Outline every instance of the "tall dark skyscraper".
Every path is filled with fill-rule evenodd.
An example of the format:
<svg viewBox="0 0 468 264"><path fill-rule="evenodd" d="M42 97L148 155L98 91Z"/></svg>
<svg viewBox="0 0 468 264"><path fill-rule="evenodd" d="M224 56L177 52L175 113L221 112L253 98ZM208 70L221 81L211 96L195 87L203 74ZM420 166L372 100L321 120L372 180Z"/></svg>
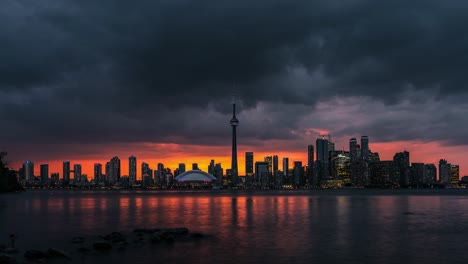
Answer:
<svg viewBox="0 0 468 264"><path fill-rule="evenodd" d="M81 181L82 171L82 166L79 164L74 164L74 171L73 169L74 175L74 181L76 182Z"/></svg>
<svg viewBox="0 0 468 264"><path fill-rule="evenodd" d="M132 156L129 157L129 183L131 184L135 184L137 176L137 162L136 157L132 155Z"/></svg>
<svg viewBox="0 0 468 264"><path fill-rule="evenodd" d="M320 161L324 163L328 163L328 159L329 153L328 151L329 147L329 141L322 136L322 137L317 139L316 142L316 148L317 156L316 154L317 161Z"/></svg>
<svg viewBox="0 0 468 264"><path fill-rule="evenodd" d="M409 152L405 151L403 152L397 153L395 154L393 159L395 168L395 175L399 181L400 187L405 187L409 185L410 175L410 159Z"/></svg>
<svg viewBox="0 0 468 264"><path fill-rule="evenodd" d="M95 182L99 182L103 181L102 172L102 164L99 163L95 163L94 166L94 180Z"/></svg>
<svg viewBox="0 0 468 264"><path fill-rule="evenodd" d="M230 121L230 125L232 126L232 148L231 171L232 175L231 180L231 184L235 185L238 181L238 173L237 152L237 148L236 129L237 125L238 126L239 122L235 115L236 113L236 106L234 102L233 105L233 116Z"/></svg>
<svg viewBox="0 0 468 264"><path fill-rule="evenodd" d="M279 156L275 155L273 157L273 165L272 165L273 167L272 172L274 176L277 170L278 172L278 157Z"/></svg>
<svg viewBox="0 0 468 264"><path fill-rule="evenodd" d="M318 183L315 177L314 176L314 146L312 145L308 145L307 165L307 175L309 183L312 186L318 186Z"/></svg>
<svg viewBox="0 0 468 264"><path fill-rule="evenodd" d="M349 151L350 161L353 162L357 161L357 143L356 138L351 138L349 142Z"/></svg>
<svg viewBox="0 0 468 264"><path fill-rule="evenodd" d="M64 182L68 184L70 180L70 162L68 161L63 161L63 178Z"/></svg>
<svg viewBox="0 0 468 264"><path fill-rule="evenodd" d="M110 161L109 166L109 170L108 181L112 184L119 182L121 174L120 159L116 156L114 156Z"/></svg>
<svg viewBox="0 0 468 264"><path fill-rule="evenodd" d="M40 174L41 182L43 183L47 182L49 174L49 165L47 164L41 164L40 167Z"/></svg>
<svg viewBox="0 0 468 264"><path fill-rule="evenodd" d="M285 178L288 178L289 172L289 159L288 157L284 157L283 160L283 174Z"/></svg>
<svg viewBox="0 0 468 264"><path fill-rule="evenodd" d="M252 152L246 152L245 155L245 170L246 176L252 177L251 176L253 175L254 169L253 170L254 162L254 153Z"/></svg>
<svg viewBox="0 0 468 264"><path fill-rule="evenodd" d="M362 136L361 139L361 159L365 161L368 161L369 159L369 140L367 136Z"/></svg>

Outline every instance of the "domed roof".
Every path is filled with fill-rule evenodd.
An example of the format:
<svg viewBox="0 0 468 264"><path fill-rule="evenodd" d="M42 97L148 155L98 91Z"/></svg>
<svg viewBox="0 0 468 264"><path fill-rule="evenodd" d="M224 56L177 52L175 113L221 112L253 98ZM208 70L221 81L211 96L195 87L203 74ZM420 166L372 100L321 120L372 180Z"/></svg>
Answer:
<svg viewBox="0 0 468 264"><path fill-rule="evenodd" d="M183 173L179 175L175 178L176 181L181 182L210 182L216 180L216 178L210 174L207 173L199 170L191 170Z"/></svg>

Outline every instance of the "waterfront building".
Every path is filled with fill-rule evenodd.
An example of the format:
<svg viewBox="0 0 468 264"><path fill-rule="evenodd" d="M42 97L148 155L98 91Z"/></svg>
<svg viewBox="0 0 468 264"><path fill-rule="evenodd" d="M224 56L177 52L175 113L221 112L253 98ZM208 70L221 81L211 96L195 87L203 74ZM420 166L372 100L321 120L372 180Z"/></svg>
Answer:
<svg viewBox="0 0 468 264"><path fill-rule="evenodd" d="M212 175L214 175L214 171L215 165L214 160L211 160L209 165L208 168L208 173Z"/></svg>
<svg viewBox="0 0 468 264"><path fill-rule="evenodd" d="M424 175L424 184L428 184L427 185L436 183L437 179L437 169L435 165L433 164L425 164L424 167L425 170Z"/></svg>
<svg viewBox="0 0 468 264"><path fill-rule="evenodd" d="M458 187L459 183L459 165L451 165L451 172L450 176L451 184L452 187Z"/></svg>
<svg viewBox="0 0 468 264"><path fill-rule="evenodd" d="M294 165L293 182L293 186L297 188L298 187L303 187L304 185L304 170L302 166L302 162L300 161L294 161Z"/></svg>
<svg viewBox="0 0 468 264"><path fill-rule="evenodd" d="M186 167L185 163L179 163L178 166L179 174L181 174L185 172L186 171Z"/></svg>
<svg viewBox="0 0 468 264"><path fill-rule="evenodd" d="M68 184L70 180L70 161L63 161L63 180L65 184Z"/></svg>
<svg viewBox="0 0 468 264"><path fill-rule="evenodd" d="M41 164L40 167L40 178L42 183L44 184L48 181L49 177L49 165L47 164Z"/></svg>
<svg viewBox="0 0 468 264"><path fill-rule="evenodd" d="M369 161L369 141L368 136L361 136L361 159L365 161Z"/></svg>
<svg viewBox="0 0 468 264"><path fill-rule="evenodd" d="M121 172L120 159L116 156L114 156L109 162L109 170L108 175L106 175L108 179L107 179L110 184L115 184L120 181Z"/></svg>
<svg viewBox="0 0 468 264"><path fill-rule="evenodd" d="M395 171L395 176L399 179L399 183L400 187L407 187L410 183L410 159L409 152L405 151L404 152L400 152L395 154L393 159L395 168L394 173Z"/></svg>
<svg viewBox="0 0 468 264"><path fill-rule="evenodd" d="M34 173L34 163L28 160L29 161L24 162L23 165L22 170L23 168L24 179L27 181L34 181L35 178Z"/></svg>
<svg viewBox="0 0 468 264"><path fill-rule="evenodd" d="M277 155L273 155L272 168L272 172L274 176L275 174L275 172L279 169L278 166L278 157Z"/></svg>
<svg viewBox="0 0 468 264"><path fill-rule="evenodd" d="M312 145L308 145L307 162L307 176L309 184L309 186L313 187L315 188L319 186L319 182L316 176L314 169L314 146Z"/></svg>
<svg viewBox="0 0 468 264"><path fill-rule="evenodd" d="M326 163L328 164L329 157L329 153L328 149L329 149L328 145L329 141L322 135L320 139L319 137L316 141L316 157L317 161L321 161L322 163Z"/></svg>
<svg viewBox="0 0 468 264"><path fill-rule="evenodd" d="M269 172L268 167L269 169L269 163L267 162L256 162L255 165L255 181L257 184L258 185L264 188L268 187L269 185Z"/></svg>
<svg viewBox="0 0 468 264"><path fill-rule="evenodd" d="M137 177L137 161L136 157L132 155L132 156L129 157L129 184L132 185L136 183Z"/></svg>
<svg viewBox="0 0 468 264"><path fill-rule="evenodd" d="M245 169L246 183L251 184L253 183L254 169L254 156L253 152L245 152Z"/></svg>
<svg viewBox="0 0 468 264"><path fill-rule="evenodd" d="M75 183L80 181L81 180L82 172L82 168L81 164L74 164L74 170L73 168L74 177L74 181Z"/></svg>
<svg viewBox="0 0 468 264"><path fill-rule="evenodd" d="M101 182L103 181L102 168L102 164L98 163L95 163L94 166L94 180L96 183Z"/></svg>
<svg viewBox="0 0 468 264"><path fill-rule="evenodd" d="M192 170L199 170L198 163L192 163ZM158 165L158 169L159 171L159 167Z"/></svg>
<svg viewBox="0 0 468 264"><path fill-rule="evenodd" d="M283 160L283 182L289 182L289 159L288 157L284 157Z"/></svg>
<svg viewBox="0 0 468 264"><path fill-rule="evenodd" d="M208 173L204 172L200 170L191 170L181 174L174 179L176 184L179 185L195 187L201 187L210 185L216 183L217 179L212 175ZM164 180L162 184L167 186L167 185L171 184L170 179L172 175L168 175L169 177L169 182L164 183Z"/></svg>
<svg viewBox="0 0 468 264"><path fill-rule="evenodd" d="M424 184L425 176L424 177L425 171L425 164L423 163L413 163L411 164L410 175L410 185L417 186L419 187L423 185Z"/></svg>
<svg viewBox="0 0 468 264"><path fill-rule="evenodd" d="M445 159L441 159L439 162L439 180L441 184L447 187L450 187L451 183L451 164L446 161Z"/></svg>
<svg viewBox="0 0 468 264"><path fill-rule="evenodd" d="M51 179L52 183L58 183L59 181L59 173L51 173Z"/></svg>

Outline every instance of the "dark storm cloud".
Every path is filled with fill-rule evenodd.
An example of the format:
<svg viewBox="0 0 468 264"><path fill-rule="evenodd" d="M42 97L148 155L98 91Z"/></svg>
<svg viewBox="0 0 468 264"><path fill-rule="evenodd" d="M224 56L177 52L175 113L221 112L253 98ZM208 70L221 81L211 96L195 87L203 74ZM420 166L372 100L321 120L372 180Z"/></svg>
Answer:
<svg viewBox="0 0 468 264"><path fill-rule="evenodd" d="M376 112L360 113L368 119L368 123L350 122L353 116L343 113L345 126L335 132L340 135L369 130L378 131L380 140L397 139L417 139L422 130L404 129L414 122L405 118L411 111L418 120L418 106L426 108L428 99L462 103L467 96L468 36L468 4L461 1L333 1L110 1L9 0L0 2L0 111L2 124L10 128L0 133L12 146L18 141L67 143L126 142L167 142L207 144L224 144L228 135L229 103L234 88L241 103L241 134L250 145L256 139L292 139L309 127L341 126L327 121L326 114L309 119L317 110L317 102L333 102L333 98L362 97L384 103L381 115L391 107L399 106L409 92L418 94L410 98L415 107L392 117L398 129L382 129L385 118L375 118ZM459 113L452 114L440 103L441 109L428 108L427 123L441 122L449 126L453 117L461 122ZM464 143L463 135L468 129L461 125L451 139L451 144ZM439 140L445 129L431 126L426 140ZM436 118L445 114L451 118Z"/></svg>

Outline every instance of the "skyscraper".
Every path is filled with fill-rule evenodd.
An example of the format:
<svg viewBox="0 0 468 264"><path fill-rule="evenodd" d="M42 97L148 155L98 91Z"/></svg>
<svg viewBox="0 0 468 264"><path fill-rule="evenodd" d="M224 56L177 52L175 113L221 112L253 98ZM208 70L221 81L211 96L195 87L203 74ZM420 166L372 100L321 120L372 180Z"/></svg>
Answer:
<svg viewBox="0 0 468 264"><path fill-rule="evenodd" d="M49 174L49 168L48 164L41 164L40 167L40 175L41 181L42 183L46 183L49 177L48 178Z"/></svg>
<svg viewBox="0 0 468 264"><path fill-rule="evenodd" d="M294 164L294 174L293 180L294 178L293 184L295 187L299 187L303 186L303 178L304 170L302 166L302 162L300 161L295 161ZM328 144L327 145L328 147Z"/></svg>
<svg viewBox="0 0 468 264"><path fill-rule="evenodd" d="M108 179L109 183L113 184L117 183L120 179L121 174L120 159L116 156L115 156L110 160L109 165L109 172Z"/></svg>
<svg viewBox="0 0 468 264"><path fill-rule="evenodd" d="M231 170L232 175L231 179L231 183L232 185L236 185L238 181L238 171L237 154L236 127L238 126L239 122L235 115L236 113L236 106L234 102L233 104L233 116L230 121L230 125L232 126L232 149Z"/></svg>
<svg viewBox="0 0 468 264"><path fill-rule="evenodd" d="M324 163L328 163L329 153L328 151L329 147L328 140L324 138L324 136L322 136L322 137L317 139L316 142L316 148L317 156L316 154L317 161L320 161Z"/></svg>
<svg viewBox="0 0 468 264"><path fill-rule="evenodd" d="M285 179L288 179L289 169L289 159L288 157L284 157L283 160L283 174Z"/></svg>
<svg viewBox="0 0 468 264"><path fill-rule="evenodd" d="M74 164L74 171L73 169L74 175L74 181L77 182L81 181L82 169L81 165L79 164Z"/></svg>
<svg viewBox="0 0 468 264"><path fill-rule="evenodd" d="M25 176L25 180L28 181L33 181L34 179L34 163L28 160L29 161L24 162L23 165L23 172Z"/></svg>
<svg viewBox="0 0 468 264"><path fill-rule="evenodd" d="M181 174L185 172L186 170L186 168L185 163L179 163L178 168L179 170L179 174Z"/></svg>
<svg viewBox="0 0 468 264"><path fill-rule="evenodd" d="M410 173L410 159L409 152L405 151L404 152L396 153L394 156L395 175L399 180L400 187L405 187L409 185Z"/></svg>
<svg viewBox="0 0 468 264"><path fill-rule="evenodd" d="M254 156L253 152L245 152L245 167L246 179L248 183L251 183L253 181L253 177L254 167L253 169L254 163Z"/></svg>
<svg viewBox="0 0 468 264"><path fill-rule="evenodd" d="M453 187L457 187L459 182L459 165L451 165L451 175L450 173L451 185Z"/></svg>
<svg viewBox="0 0 468 264"><path fill-rule="evenodd" d="M445 186L450 186L451 184L451 164L446 161L445 159L441 159L439 162L439 182Z"/></svg>
<svg viewBox="0 0 468 264"><path fill-rule="evenodd" d="M103 181L102 172L102 164L99 163L95 163L94 166L94 180L95 182L99 182Z"/></svg>
<svg viewBox="0 0 468 264"><path fill-rule="evenodd" d="M308 145L307 166L307 175L309 183L309 185L314 187L318 186L318 183L316 177L314 177L314 146L312 145Z"/></svg>
<svg viewBox="0 0 468 264"><path fill-rule="evenodd" d="M277 170L278 172L278 157L279 156L275 155L273 157L273 163L272 167L273 166L272 170L273 176L276 172Z"/></svg>
<svg viewBox="0 0 468 264"><path fill-rule="evenodd" d="M214 160L211 160L209 165L208 168L208 173L212 175L214 175L215 164Z"/></svg>
<svg viewBox="0 0 468 264"><path fill-rule="evenodd" d="M68 161L63 161L63 181L67 184L69 183L70 179L70 162Z"/></svg>
<svg viewBox="0 0 468 264"><path fill-rule="evenodd" d="M350 160L351 162L355 162L357 159L357 142L355 138L351 138L349 142L350 148L349 146L350 152Z"/></svg>
<svg viewBox="0 0 468 264"><path fill-rule="evenodd" d="M256 162L255 165L255 180L259 186L260 185L262 187L267 187L269 184L269 175L268 166L269 166L268 162Z"/></svg>
<svg viewBox="0 0 468 264"><path fill-rule="evenodd" d="M130 184L134 184L136 183L137 173L137 162L136 157L132 155L132 156L129 157L129 182Z"/></svg>
<svg viewBox="0 0 468 264"><path fill-rule="evenodd" d="M367 136L362 136L361 139L361 159L365 161L368 161L369 159L369 141Z"/></svg>

